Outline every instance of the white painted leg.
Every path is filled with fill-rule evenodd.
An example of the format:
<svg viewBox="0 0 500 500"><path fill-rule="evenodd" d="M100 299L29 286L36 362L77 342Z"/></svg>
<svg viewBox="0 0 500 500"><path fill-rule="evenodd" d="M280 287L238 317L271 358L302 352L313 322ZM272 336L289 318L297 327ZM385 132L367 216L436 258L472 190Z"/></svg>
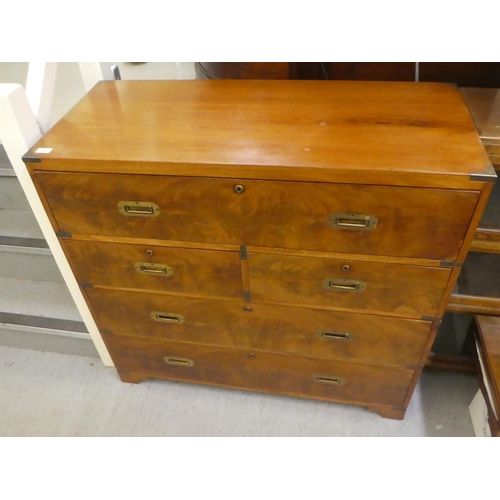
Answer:
<svg viewBox="0 0 500 500"><path fill-rule="evenodd" d="M115 80L115 77L111 68L111 63L95 62L80 62L79 64L83 79L86 90L88 93L99 81L108 80Z"/></svg>
<svg viewBox="0 0 500 500"><path fill-rule="evenodd" d="M57 70L58 63L39 62L37 63L30 62L29 65L26 86L26 95L31 108L39 123L44 133L48 131L50 122Z"/></svg>
<svg viewBox="0 0 500 500"><path fill-rule="evenodd" d="M16 84L0 84L0 139L11 162L37 220L46 239L70 292L104 364L108 366L113 366L112 361L89 310L43 207L24 163L21 157L43 136L37 121L30 107L23 86Z"/></svg>

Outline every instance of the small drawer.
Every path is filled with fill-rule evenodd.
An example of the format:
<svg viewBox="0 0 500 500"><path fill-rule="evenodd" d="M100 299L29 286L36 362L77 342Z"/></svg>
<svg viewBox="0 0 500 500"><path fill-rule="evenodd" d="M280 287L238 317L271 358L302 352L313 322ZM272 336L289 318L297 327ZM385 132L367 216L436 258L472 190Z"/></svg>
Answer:
<svg viewBox="0 0 500 500"><path fill-rule="evenodd" d="M348 403L402 406L414 372L404 369L335 361L322 360L239 349L231 349L190 344L108 335L105 340L118 371L139 374L149 377L160 378L236 388L249 390Z"/></svg>
<svg viewBox="0 0 500 500"><path fill-rule="evenodd" d="M254 181L245 183L245 192L242 197L249 212L246 218L246 239L248 245L333 252L447 260L455 260L466 233L479 196L479 192L451 190L383 186L296 182Z"/></svg>
<svg viewBox="0 0 500 500"><path fill-rule="evenodd" d="M87 291L97 323L101 330L117 335L136 336L154 339L253 349L326 359L335 359L396 366L406 366L419 365L431 326L430 322L357 314L253 303L249 304L221 300L199 299L93 288Z"/></svg>
<svg viewBox="0 0 500 500"><path fill-rule="evenodd" d="M146 175L60 173L39 171L35 176L42 189L61 232L76 234L101 235L212 243L241 244L241 227L243 220L241 213L241 196L235 190L236 181L229 179L219 179Z"/></svg>
<svg viewBox="0 0 500 500"><path fill-rule="evenodd" d="M250 253L249 258L251 296L253 301L282 302L315 306L326 306L336 309L344 309L356 311L389 313L394 316L419 319L425 316L436 316L444 291L451 273L450 269L356 261L345 259L316 258L281 255Z"/></svg>
<svg viewBox="0 0 500 500"><path fill-rule="evenodd" d="M74 273L79 283L114 287L187 293L222 297L241 298L243 294L240 260L237 252L165 247L148 245L123 244L70 240L65 240L66 251Z"/></svg>

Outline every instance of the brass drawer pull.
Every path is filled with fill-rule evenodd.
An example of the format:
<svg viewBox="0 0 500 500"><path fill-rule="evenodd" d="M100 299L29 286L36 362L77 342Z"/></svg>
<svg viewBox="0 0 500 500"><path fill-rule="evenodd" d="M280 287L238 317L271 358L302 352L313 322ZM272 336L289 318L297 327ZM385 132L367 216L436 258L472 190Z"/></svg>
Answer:
<svg viewBox="0 0 500 500"><path fill-rule="evenodd" d="M366 283L362 281L357 280L339 279L333 279L323 279L323 286L326 290L330 290L348 292L361 292L365 291Z"/></svg>
<svg viewBox="0 0 500 500"><path fill-rule="evenodd" d="M159 322L164 322L169 323L180 324L185 322L184 316L175 313L167 312L153 311L150 315L153 320Z"/></svg>
<svg viewBox="0 0 500 500"><path fill-rule="evenodd" d="M157 217L160 213L159 206L152 202L125 201L120 201L117 205L119 211L122 215L129 216L152 217Z"/></svg>
<svg viewBox="0 0 500 500"><path fill-rule="evenodd" d="M138 273L147 274L167 277L173 275L173 270L170 266L161 264L157 264L144 262L139 262L134 265L134 267Z"/></svg>
<svg viewBox="0 0 500 500"><path fill-rule="evenodd" d="M329 217L328 221L329 227L353 230L363 230L367 231L375 229L377 225L378 219L372 215L341 213L336 213Z"/></svg>
<svg viewBox="0 0 500 500"><path fill-rule="evenodd" d="M313 379L314 382L327 384L334 385L343 385L345 384L345 380L343 378L339 377L316 376L315 376Z"/></svg>
<svg viewBox="0 0 500 500"><path fill-rule="evenodd" d="M183 358L166 356L165 358L164 356L164 361L168 364L174 365L177 366L183 366L190 367L194 366L194 361L190 359L186 358Z"/></svg>
<svg viewBox="0 0 500 500"><path fill-rule="evenodd" d="M332 331L325 330L321 330L317 332L320 337L330 340L350 341L354 340L354 335L350 333L346 332Z"/></svg>

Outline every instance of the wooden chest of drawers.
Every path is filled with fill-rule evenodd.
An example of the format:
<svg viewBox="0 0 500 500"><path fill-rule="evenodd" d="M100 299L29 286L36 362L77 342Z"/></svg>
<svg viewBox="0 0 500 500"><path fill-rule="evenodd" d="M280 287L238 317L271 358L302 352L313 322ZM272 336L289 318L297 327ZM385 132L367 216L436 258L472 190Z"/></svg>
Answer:
<svg viewBox="0 0 500 500"><path fill-rule="evenodd" d="M120 81L100 83L23 158L122 380L132 382L154 377L297 396L366 406L388 417L403 418L496 176L483 149L459 92L447 85L434 84L298 81Z"/></svg>

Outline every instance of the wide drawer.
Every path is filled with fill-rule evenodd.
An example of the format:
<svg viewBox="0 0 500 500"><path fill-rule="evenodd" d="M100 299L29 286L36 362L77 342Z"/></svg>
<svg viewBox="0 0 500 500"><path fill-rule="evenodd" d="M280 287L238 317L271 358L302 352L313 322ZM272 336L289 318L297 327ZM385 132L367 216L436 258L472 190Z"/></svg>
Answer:
<svg viewBox="0 0 500 500"><path fill-rule="evenodd" d="M239 252L205 250L184 248L176 248L137 244L122 244L87 241L65 240L65 247L74 273L79 282L97 286L101 285L114 287L187 293L223 297L243 298L243 290Z"/></svg>
<svg viewBox="0 0 500 500"><path fill-rule="evenodd" d="M290 182L155 176L39 172L36 176L61 231L80 234L127 236L183 241L237 244L271 247L447 260L453 260L457 257L480 192L471 191L302 182Z"/></svg>
<svg viewBox="0 0 500 500"><path fill-rule="evenodd" d="M119 335L139 336L165 340L245 348L328 359L337 359L399 366L418 365L430 330L431 322L365 315L261 304L247 304L221 300L199 299L154 294L95 289L86 290L97 322L101 331Z"/></svg>
<svg viewBox="0 0 500 500"><path fill-rule="evenodd" d="M283 302L315 306L326 306L334 308L368 312L379 312L401 317L407 317L419 319L423 316L436 316L447 283L451 273L450 269L359 261L351 261L347 259L316 258L281 255L249 253L250 285L252 301Z"/></svg>
<svg viewBox="0 0 500 500"><path fill-rule="evenodd" d="M414 372L405 369L317 359L252 351L240 349L232 349L118 336L108 335L105 339L118 372L136 373L151 377L217 385L280 394L352 403L402 406L407 391Z"/></svg>

